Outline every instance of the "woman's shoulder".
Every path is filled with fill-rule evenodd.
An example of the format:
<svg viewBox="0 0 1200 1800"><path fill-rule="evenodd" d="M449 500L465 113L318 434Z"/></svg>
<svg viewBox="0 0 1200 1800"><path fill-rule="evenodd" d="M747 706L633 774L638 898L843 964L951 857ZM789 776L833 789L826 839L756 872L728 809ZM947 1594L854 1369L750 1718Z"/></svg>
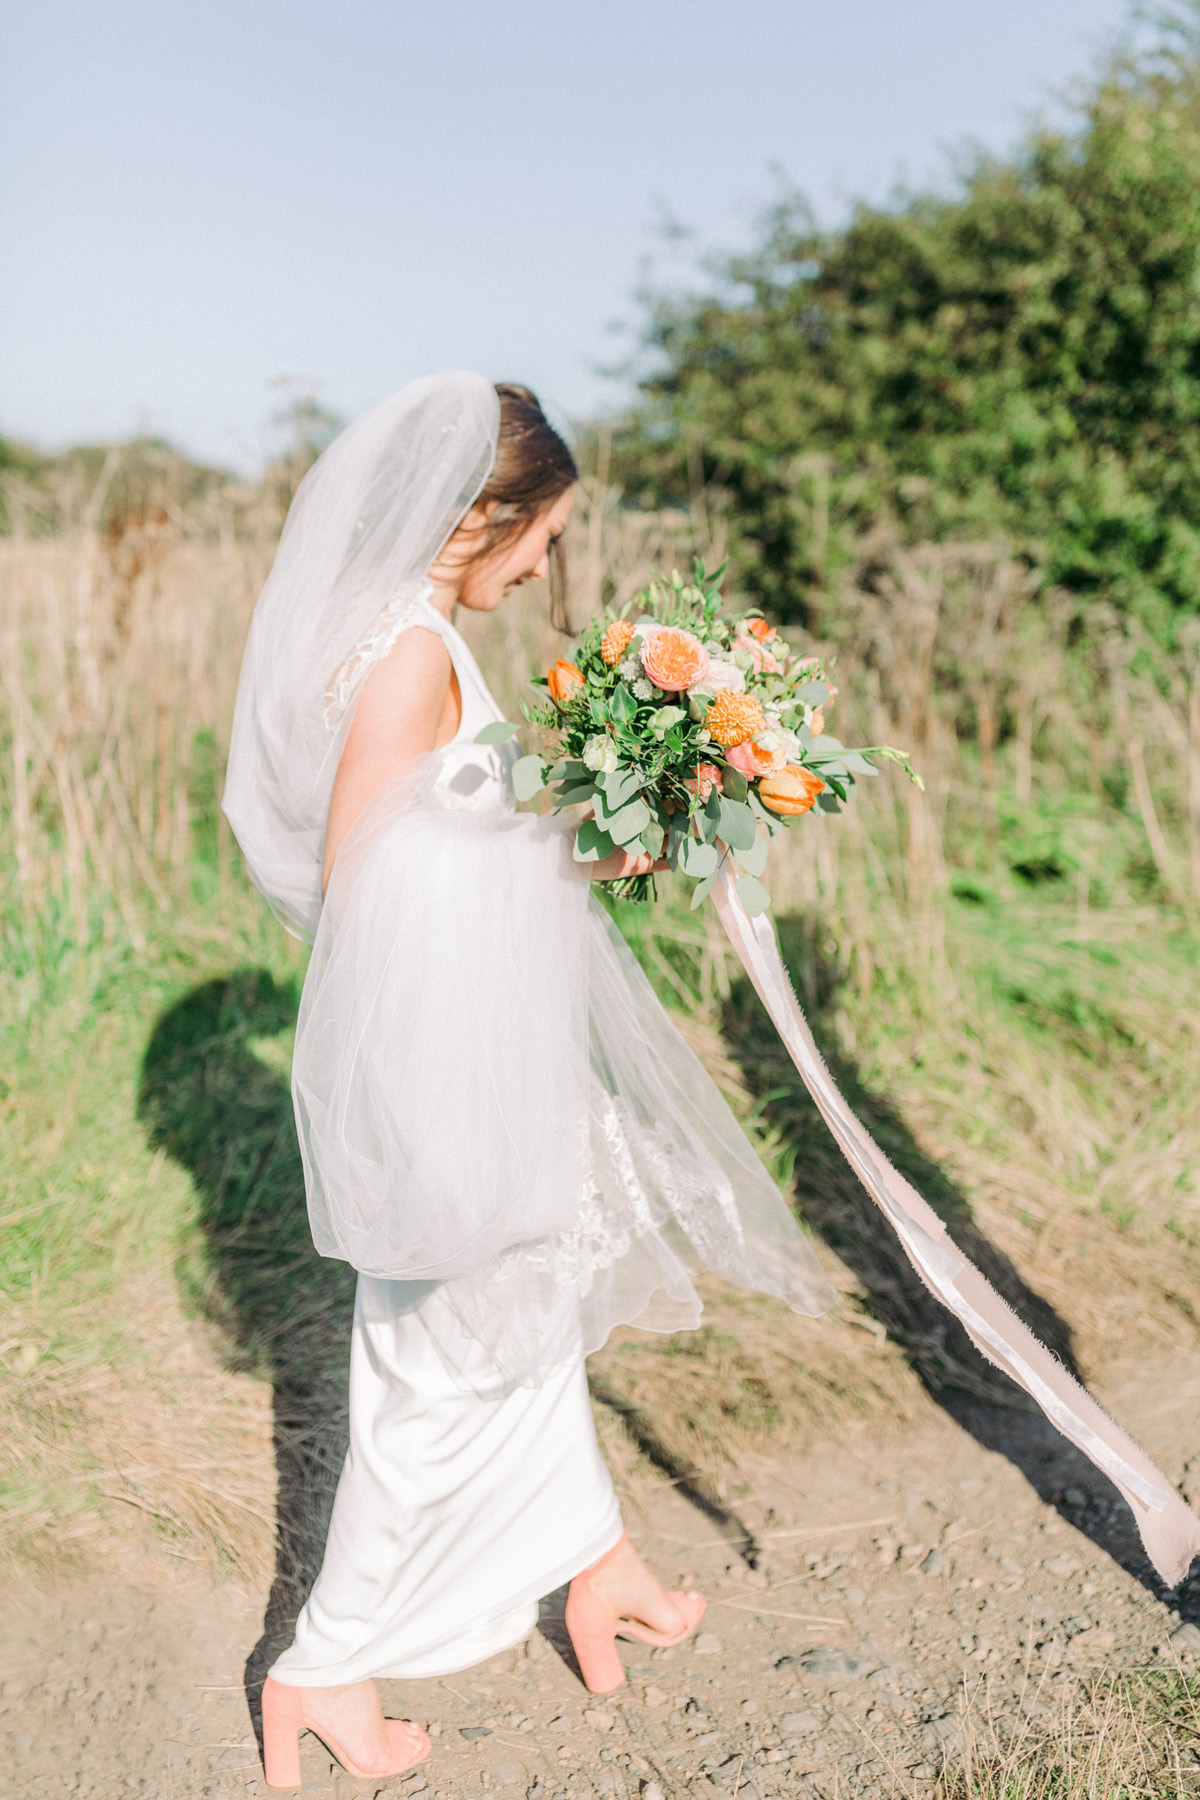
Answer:
<svg viewBox="0 0 1200 1800"><path fill-rule="evenodd" d="M375 677L386 663L395 672L406 672L419 680L422 674L447 681L453 660L453 628L421 594L393 604L382 613L370 632L357 644L337 672L325 695L326 722L332 730L345 712L353 694L363 681L375 685Z"/></svg>

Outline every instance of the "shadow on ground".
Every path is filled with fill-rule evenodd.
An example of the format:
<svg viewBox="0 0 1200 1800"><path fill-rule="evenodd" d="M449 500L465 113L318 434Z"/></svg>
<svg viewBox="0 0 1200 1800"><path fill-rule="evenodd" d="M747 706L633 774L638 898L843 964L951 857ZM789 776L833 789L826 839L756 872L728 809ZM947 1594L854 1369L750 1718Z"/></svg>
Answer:
<svg viewBox="0 0 1200 1800"><path fill-rule="evenodd" d="M247 1662L246 1678L257 1720L257 1688L274 1657L291 1641L294 1620L319 1570L332 1502L347 1443L347 1367L355 1278L346 1265L317 1256L309 1234L302 1168L288 1081L254 1052L256 1040L272 1040L295 1025L297 992L261 969L249 968L199 986L170 1008L157 1023L144 1055L138 1110L152 1144L164 1150L191 1175L198 1198L199 1243L181 1257L180 1278L194 1301L222 1332L230 1365L268 1377L273 1387L273 1442L277 1479L275 1571L261 1638Z"/></svg>
<svg viewBox="0 0 1200 1800"><path fill-rule="evenodd" d="M804 1218L855 1275L863 1290L862 1305L900 1347L932 1399L984 1447L1004 1455L1017 1466L1041 1497L1160 1599L1166 1593L1147 1560L1130 1510L1113 1485L1049 1423L1036 1404L979 1354L960 1325L926 1289L906 1259L890 1226L860 1184L823 1122L765 1011L745 979L736 983L724 1010L724 1036L767 1120L781 1132L795 1156L796 1193ZM889 1157L938 1213L954 1241L1037 1335L1079 1379L1070 1327L975 1224L968 1199L945 1170L924 1152L893 1102L865 1087L856 1064L839 1048L834 1023L844 971L824 945L829 933L817 914L779 920L781 947L818 1045L845 1098ZM1199 1573L1174 1599L1186 1619L1200 1619Z"/></svg>

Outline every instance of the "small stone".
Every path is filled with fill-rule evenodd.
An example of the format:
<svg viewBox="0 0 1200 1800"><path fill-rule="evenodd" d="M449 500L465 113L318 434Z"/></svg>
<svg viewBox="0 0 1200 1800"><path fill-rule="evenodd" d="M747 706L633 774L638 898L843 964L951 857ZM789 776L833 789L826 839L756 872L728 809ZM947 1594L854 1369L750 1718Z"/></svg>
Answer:
<svg viewBox="0 0 1200 1800"><path fill-rule="evenodd" d="M936 1770L930 1763L922 1762L913 1767L910 1772L915 1778L923 1780L933 1780L936 1775Z"/></svg>
<svg viewBox="0 0 1200 1800"><path fill-rule="evenodd" d="M806 1653L800 1659L801 1665L811 1674L828 1680L836 1676L847 1676L852 1679L858 1679L868 1674L874 1666L868 1659L851 1653L830 1648L820 1647Z"/></svg>
<svg viewBox="0 0 1200 1800"><path fill-rule="evenodd" d="M524 1771L517 1764L500 1764L496 1772L501 1785L515 1785L520 1783L524 1775Z"/></svg>
<svg viewBox="0 0 1200 1800"><path fill-rule="evenodd" d="M655 1686L648 1686L644 1691L644 1700L646 1705L651 1708L659 1708L667 1704L668 1696L664 1691Z"/></svg>
<svg viewBox="0 0 1200 1800"><path fill-rule="evenodd" d="M934 1547L926 1555L920 1566L924 1574L934 1576L944 1574L946 1567L946 1560L945 1551L940 1547Z"/></svg>
<svg viewBox="0 0 1200 1800"><path fill-rule="evenodd" d="M482 1739L491 1734L491 1728L478 1726L460 1728L460 1735L465 1741L472 1742Z"/></svg>
<svg viewBox="0 0 1200 1800"><path fill-rule="evenodd" d="M1068 1578L1079 1571L1081 1565L1073 1558L1064 1554L1051 1557L1043 1560L1042 1567L1049 1573L1057 1578L1064 1579Z"/></svg>
<svg viewBox="0 0 1200 1800"><path fill-rule="evenodd" d="M701 1634L696 1638L694 1648L696 1655L721 1655L723 1647L721 1640L715 1633L707 1632Z"/></svg>
<svg viewBox="0 0 1200 1800"><path fill-rule="evenodd" d="M781 1731L789 1735L800 1735L816 1731L820 1728L821 1722L819 1715L810 1711L784 1713L779 1722Z"/></svg>
<svg viewBox="0 0 1200 1800"><path fill-rule="evenodd" d="M614 1718L612 1714L601 1710L589 1709L584 1711L583 1716L584 1722L596 1729L606 1731L611 1728L614 1722Z"/></svg>
<svg viewBox="0 0 1200 1800"><path fill-rule="evenodd" d="M664 1794L661 1786L656 1780L650 1780L643 1783L641 1789L641 1800L664 1800Z"/></svg>
<svg viewBox="0 0 1200 1800"><path fill-rule="evenodd" d="M1069 1487L1063 1493L1062 1499L1067 1505L1078 1508L1086 1506L1088 1498L1085 1492L1076 1487Z"/></svg>
<svg viewBox="0 0 1200 1800"><path fill-rule="evenodd" d="M1194 1624L1185 1622L1170 1634L1169 1643L1176 1652L1200 1653L1200 1629Z"/></svg>
<svg viewBox="0 0 1200 1800"><path fill-rule="evenodd" d="M863 1607L866 1602L866 1592L858 1587L850 1587L843 1590L843 1597L848 1604L855 1607Z"/></svg>

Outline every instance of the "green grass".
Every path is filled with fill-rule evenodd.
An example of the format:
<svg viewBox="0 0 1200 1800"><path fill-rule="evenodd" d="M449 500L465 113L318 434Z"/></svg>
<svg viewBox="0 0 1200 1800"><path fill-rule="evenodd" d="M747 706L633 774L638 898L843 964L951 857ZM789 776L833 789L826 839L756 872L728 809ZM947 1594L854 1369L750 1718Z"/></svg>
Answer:
<svg viewBox="0 0 1200 1800"><path fill-rule="evenodd" d="M1200 1080L1200 948L1185 919L1130 883L1139 827L1106 796L1051 794L1034 806L951 816L949 874L929 909L908 906L886 835L866 855L845 842L838 893L784 903L778 925L798 991L846 1095L955 1233L1056 1348L1089 1366L1103 1346L1096 1310L1129 1323L1125 1346L1136 1348L1139 1318L1192 1344L1200 1289L1200 1129L1192 1100ZM281 1407L309 1419L341 1382L349 1275L311 1252L287 1088L288 1048L304 958L235 871L222 898L203 817L189 908L171 917L145 914L140 949L115 907L94 903L87 949L74 946L71 908L58 902L33 921L8 902L0 983L0 1211L6 1408L2 1472L15 1533L39 1541L65 1518L96 1507L87 1373L102 1365L117 1383L157 1380L140 1310L149 1292L209 1333L217 1365L270 1380ZM656 907L613 909L667 1005L698 1018L716 1055L723 1034L726 1076L766 1161L858 1283L859 1307L894 1340L930 1389L1000 1390L946 1335L919 1285L895 1281L895 1246L854 1183L709 917L668 881ZM1044 1275L1063 1272L1077 1291L1081 1258L1089 1278L1070 1319L1044 1297ZM793 893L815 842L802 821L785 851ZM773 1396L755 1392L747 1417L775 1418Z"/></svg>

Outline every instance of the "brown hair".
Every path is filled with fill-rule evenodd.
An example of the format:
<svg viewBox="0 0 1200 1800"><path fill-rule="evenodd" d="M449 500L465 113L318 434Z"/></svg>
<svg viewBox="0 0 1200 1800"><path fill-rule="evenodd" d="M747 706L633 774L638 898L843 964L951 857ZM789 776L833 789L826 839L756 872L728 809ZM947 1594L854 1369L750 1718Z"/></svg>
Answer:
<svg viewBox="0 0 1200 1800"><path fill-rule="evenodd" d="M500 403L500 423L495 461L476 504L494 503L495 509L470 560L490 556L521 535L535 517L550 507L578 478L578 470L567 444L549 423L535 394L527 387L513 383L495 383ZM554 539L549 548L551 620L559 631L570 631L567 603L566 561L560 540Z"/></svg>

